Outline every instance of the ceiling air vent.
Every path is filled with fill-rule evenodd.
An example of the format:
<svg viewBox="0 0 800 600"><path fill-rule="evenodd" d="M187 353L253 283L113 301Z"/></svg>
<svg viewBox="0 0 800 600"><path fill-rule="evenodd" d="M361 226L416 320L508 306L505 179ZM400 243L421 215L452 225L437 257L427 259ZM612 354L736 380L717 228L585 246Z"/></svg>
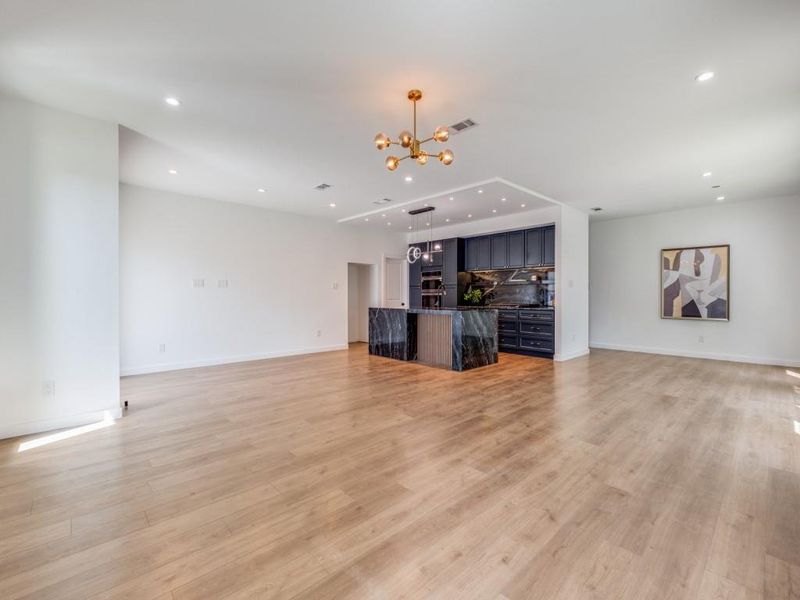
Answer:
<svg viewBox="0 0 800 600"><path fill-rule="evenodd" d="M464 120L449 126L450 132L452 134L457 134L474 127L478 125L476 122L471 119L464 119Z"/></svg>
<svg viewBox="0 0 800 600"><path fill-rule="evenodd" d="M376 205L383 205L387 204L391 202L391 199L387 198L382 198L384 199L374 200L372 203Z"/></svg>
<svg viewBox="0 0 800 600"><path fill-rule="evenodd" d="M315 189L323 191L331 187L331 185L326 183L322 183L316 186L315 185Z"/></svg>

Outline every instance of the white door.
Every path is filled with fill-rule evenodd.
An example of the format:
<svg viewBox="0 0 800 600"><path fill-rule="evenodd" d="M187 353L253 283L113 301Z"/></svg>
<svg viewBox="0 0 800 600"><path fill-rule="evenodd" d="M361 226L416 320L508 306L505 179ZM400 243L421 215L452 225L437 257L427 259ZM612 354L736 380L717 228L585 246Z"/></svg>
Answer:
<svg viewBox="0 0 800 600"><path fill-rule="evenodd" d="M384 307L391 308L406 308L407 304L406 297L406 291L407 263L405 259L391 258L386 257L384 263Z"/></svg>

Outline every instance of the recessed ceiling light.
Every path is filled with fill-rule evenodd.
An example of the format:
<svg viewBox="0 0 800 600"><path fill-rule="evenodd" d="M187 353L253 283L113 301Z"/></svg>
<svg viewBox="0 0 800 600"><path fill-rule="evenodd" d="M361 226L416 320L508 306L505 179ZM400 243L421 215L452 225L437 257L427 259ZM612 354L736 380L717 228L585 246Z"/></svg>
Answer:
<svg viewBox="0 0 800 600"><path fill-rule="evenodd" d="M387 226L391 226L391 222L387 222Z"/></svg>
<svg viewBox="0 0 800 600"><path fill-rule="evenodd" d="M497 213L497 210L496 209L492 209L492 213Z"/></svg>
<svg viewBox="0 0 800 600"><path fill-rule="evenodd" d="M382 214L381 216L382 218L386 218L386 214Z"/></svg>
<svg viewBox="0 0 800 600"><path fill-rule="evenodd" d="M428 207L428 204L426 203L424 203L424 207Z"/></svg>
<svg viewBox="0 0 800 600"><path fill-rule="evenodd" d="M482 194L483 192L482 188L481 190L480 188L478 191L479 194Z"/></svg>
<svg viewBox="0 0 800 600"><path fill-rule="evenodd" d="M451 195L449 198L450 201L453 201L454 199Z"/></svg>
<svg viewBox="0 0 800 600"><path fill-rule="evenodd" d="M701 82L707 81L711 79L715 76L714 72L709 71L698 74L695 78L696 81Z"/></svg>
<svg viewBox="0 0 800 600"><path fill-rule="evenodd" d="M329 205L329 207L334 208L336 207L336 204L332 202Z"/></svg>
<svg viewBox="0 0 800 600"><path fill-rule="evenodd" d="M451 219L447 218L446 217L445 222L450 222L450 220Z"/></svg>
<svg viewBox="0 0 800 600"><path fill-rule="evenodd" d="M257 192L261 193L265 193L266 191L267 190L263 188L259 188L258 187Z"/></svg>
<svg viewBox="0 0 800 600"><path fill-rule="evenodd" d="M501 202L506 202L507 199L504 197L502 199L501 197Z"/></svg>
<svg viewBox="0 0 800 600"><path fill-rule="evenodd" d="M164 99L166 103L171 106L176 107L180 106L181 104L180 100L174 97L168 97Z"/></svg>
<svg viewBox="0 0 800 600"><path fill-rule="evenodd" d="M720 202L721 202L725 200L725 196L719 196L715 199Z"/></svg>
<svg viewBox="0 0 800 600"><path fill-rule="evenodd" d="M369 218L364 218L364 221L367 222L369 221Z"/></svg>
<svg viewBox="0 0 800 600"><path fill-rule="evenodd" d="M408 229L411 230L412 230L412 226L408 226Z"/></svg>
<svg viewBox="0 0 800 600"><path fill-rule="evenodd" d="M430 222L426 222L425 224L426 226L430 226Z"/></svg>
<svg viewBox="0 0 800 600"><path fill-rule="evenodd" d="M712 172L708 171L710 172L705 172L701 175L704 177L708 177L712 176Z"/></svg>
<svg viewBox="0 0 800 600"><path fill-rule="evenodd" d="M472 218L472 214L468 214L467 216L468 218Z"/></svg>
<svg viewBox="0 0 800 600"><path fill-rule="evenodd" d="M406 211L406 209L404 208L400 210L402 211L401 212L405 213Z"/></svg>
<svg viewBox="0 0 800 600"><path fill-rule="evenodd" d="M177 175L178 173L179 172L175 169L169 169L168 173L172 175Z"/></svg>
<svg viewBox="0 0 800 600"><path fill-rule="evenodd" d="M527 204L524 203L520 204L521 209L522 208L524 208L527 206L525 205Z"/></svg>
<svg viewBox="0 0 800 600"><path fill-rule="evenodd" d="M409 183L413 181L413 177L409 175L408 175L404 177L405 182Z"/></svg>

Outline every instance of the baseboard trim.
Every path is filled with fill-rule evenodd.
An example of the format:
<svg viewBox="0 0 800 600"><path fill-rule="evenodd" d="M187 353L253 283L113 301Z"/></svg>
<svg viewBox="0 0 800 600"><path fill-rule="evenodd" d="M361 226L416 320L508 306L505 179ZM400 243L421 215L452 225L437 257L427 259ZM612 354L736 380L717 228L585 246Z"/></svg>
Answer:
<svg viewBox="0 0 800 600"><path fill-rule="evenodd" d="M107 409L72 415L51 419L21 423L0 427L0 439L12 438L47 432L59 429L76 427L102 421L108 414L115 419L122 417L122 408L119 406Z"/></svg>
<svg viewBox="0 0 800 600"><path fill-rule="evenodd" d="M590 348L604 349L653 354L724 361L786 367L800 367L800 360L787 360L770 357L762 357L746 355L729 354L676 350L654 347L631 345L612 344L603 342L591 341Z"/></svg>
<svg viewBox="0 0 800 600"><path fill-rule="evenodd" d="M348 344L339 344L330 346L269 352L204 359L174 363L167 363L121 368L121 376L128 376L164 372L219 365L240 363L266 359L300 355L343 350L348 350Z"/></svg>
<svg viewBox="0 0 800 600"><path fill-rule="evenodd" d="M557 362L562 362L567 361L584 356L590 354L590 348L589 347L575 351L568 353L559 353L554 355L553 360Z"/></svg>

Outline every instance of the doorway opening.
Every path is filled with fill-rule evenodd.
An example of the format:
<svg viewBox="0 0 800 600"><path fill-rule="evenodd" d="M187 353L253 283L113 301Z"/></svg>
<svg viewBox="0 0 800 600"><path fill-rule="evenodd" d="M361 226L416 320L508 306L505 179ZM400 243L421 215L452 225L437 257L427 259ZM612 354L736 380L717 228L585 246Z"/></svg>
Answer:
<svg viewBox="0 0 800 600"><path fill-rule="evenodd" d="M347 289L348 303L348 343L368 342L368 310L370 306L377 306L375 266L370 264L354 263L348 263L348 285Z"/></svg>

